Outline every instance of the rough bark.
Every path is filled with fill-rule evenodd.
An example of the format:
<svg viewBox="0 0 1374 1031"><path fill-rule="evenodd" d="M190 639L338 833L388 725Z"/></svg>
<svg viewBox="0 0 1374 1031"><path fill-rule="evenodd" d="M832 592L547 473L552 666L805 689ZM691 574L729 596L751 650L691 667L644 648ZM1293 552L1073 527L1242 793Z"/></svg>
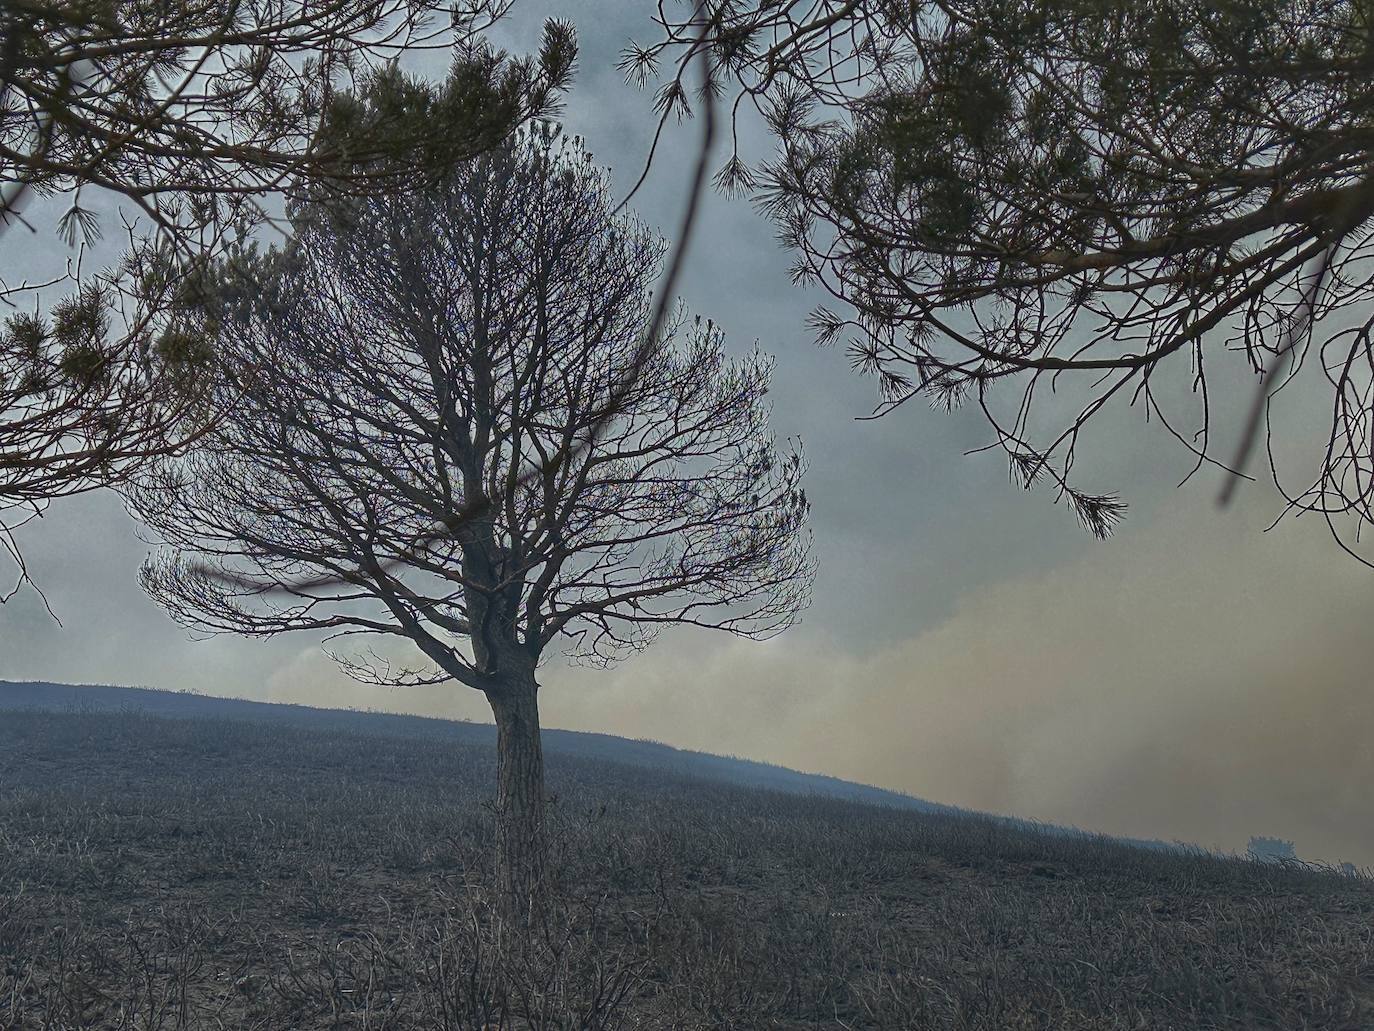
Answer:
<svg viewBox="0 0 1374 1031"><path fill-rule="evenodd" d="M526 923L541 898L545 871L545 811L544 768L537 699L537 686L532 671L504 677L501 686L486 693L498 727L498 786L496 810L496 877L503 916L519 925Z"/></svg>

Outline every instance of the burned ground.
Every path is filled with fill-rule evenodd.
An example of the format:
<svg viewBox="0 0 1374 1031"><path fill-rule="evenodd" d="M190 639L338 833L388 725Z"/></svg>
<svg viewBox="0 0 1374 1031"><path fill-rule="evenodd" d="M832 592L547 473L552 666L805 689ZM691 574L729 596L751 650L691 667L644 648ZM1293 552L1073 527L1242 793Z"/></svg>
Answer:
<svg viewBox="0 0 1374 1031"><path fill-rule="evenodd" d="M175 719L143 713L0 711L0 1028L713 1028L786 1027L983 1029L1286 1028L1359 1029L1374 1026L1374 883L1370 879L1023 830L988 818L920 812L750 789L567 755L549 756L556 900L529 942L498 941L487 906L495 754L487 747L415 736L218 719Z"/></svg>

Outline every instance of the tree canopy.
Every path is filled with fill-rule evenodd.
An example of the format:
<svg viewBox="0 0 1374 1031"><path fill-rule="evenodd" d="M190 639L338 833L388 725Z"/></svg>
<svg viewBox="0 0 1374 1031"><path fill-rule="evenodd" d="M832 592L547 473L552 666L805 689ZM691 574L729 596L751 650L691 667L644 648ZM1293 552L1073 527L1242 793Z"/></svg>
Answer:
<svg viewBox="0 0 1374 1031"><path fill-rule="evenodd" d="M842 306L817 308L812 320L822 342L848 338L856 366L879 378L883 413L919 395L940 406L979 404L1021 484L1051 481L1094 532L1106 535L1123 508L1115 495L1080 492L1070 479L1079 432L1112 400L1139 402L1203 460L1239 465L1245 457L1213 454L1207 378L1227 350L1263 377L1265 396L1295 375L1324 379L1332 404L1327 437L1313 465L1292 482L1274 472L1292 505L1368 523L1374 458L1369 415L1374 369L1373 324L1359 304L1370 299L1369 221L1374 212L1371 6L1361 0L838 0L778 5L721 0L706 4L706 27L660 8L663 38L625 53L630 76L664 78L658 99L665 118L690 104L680 71L703 49L736 84L735 113L757 108L777 139L777 155L752 167L733 154L717 179L723 187L753 192L796 257L795 278L829 289ZM1089 391L1081 410L1049 431L1032 417L1045 394L1075 378ZM1185 425L1169 403L1191 384L1194 418ZM1187 361L1186 378L1164 374Z"/></svg>
<svg viewBox="0 0 1374 1031"><path fill-rule="evenodd" d="M576 49L570 25L550 20L538 58L515 60L485 44L483 32L509 5L501 0L327 0L323 4L269 0L153 0L149 2L6 0L0 46L0 158L7 183L4 220L19 218L18 201L24 193L68 198L62 229L69 235L99 232L96 213L82 198L103 189L131 203L146 225L192 247L244 217L253 219L262 197L327 183L336 188L367 188L400 176L434 173L498 141L529 117L547 112L568 79ZM451 53L454 67L448 81L438 88L400 73L398 59L426 49Z"/></svg>
<svg viewBox="0 0 1374 1031"><path fill-rule="evenodd" d="M503 140L522 122L551 111L568 80L577 48L569 25L550 20L537 57L517 60L485 44L483 32L508 6L499 0L452 3L369 0L287 3L280 0L81 0L6 0L0 19L0 230L12 254L19 234L39 231L34 212L60 213L55 230L74 251L65 268L0 283L0 299L16 311L0 334L0 541L28 578L12 531L53 498L118 483L146 458L175 449L203 430L208 412L188 389L196 347L180 317L189 279L223 247L244 241L272 220L281 198L415 187L443 175L455 164ZM428 48L452 55L449 77L435 84L401 73L398 57ZM121 260L103 267L86 258L87 245L101 239L115 205L127 248Z"/></svg>

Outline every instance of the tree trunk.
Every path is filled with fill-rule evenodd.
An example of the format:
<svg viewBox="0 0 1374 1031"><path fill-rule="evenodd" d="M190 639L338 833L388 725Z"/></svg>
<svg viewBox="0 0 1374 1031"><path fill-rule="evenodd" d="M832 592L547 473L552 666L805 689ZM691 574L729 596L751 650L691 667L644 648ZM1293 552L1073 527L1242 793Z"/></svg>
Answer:
<svg viewBox="0 0 1374 1031"><path fill-rule="evenodd" d="M496 810L496 875L502 916L516 927L525 925L541 899L545 870L545 811L544 768L537 699L537 685L531 673L509 678L500 690L487 693L498 729L498 786Z"/></svg>

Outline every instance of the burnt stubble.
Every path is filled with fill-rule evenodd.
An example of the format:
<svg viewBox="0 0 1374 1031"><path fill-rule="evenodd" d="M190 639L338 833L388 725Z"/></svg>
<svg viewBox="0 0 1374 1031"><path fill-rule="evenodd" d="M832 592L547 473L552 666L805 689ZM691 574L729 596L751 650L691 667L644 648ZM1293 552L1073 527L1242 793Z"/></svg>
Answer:
<svg viewBox="0 0 1374 1031"><path fill-rule="evenodd" d="M931 814L732 786L567 755L550 755L551 902L528 937L501 936L491 901L493 750L430 737L76 709L0 712L0 1028L48 1028L918 1028L922 1029L1363 1028L1374 1026L1374 880L1323 870L1129 846L1109 839L1043 834L979 816Z"/></svg>

